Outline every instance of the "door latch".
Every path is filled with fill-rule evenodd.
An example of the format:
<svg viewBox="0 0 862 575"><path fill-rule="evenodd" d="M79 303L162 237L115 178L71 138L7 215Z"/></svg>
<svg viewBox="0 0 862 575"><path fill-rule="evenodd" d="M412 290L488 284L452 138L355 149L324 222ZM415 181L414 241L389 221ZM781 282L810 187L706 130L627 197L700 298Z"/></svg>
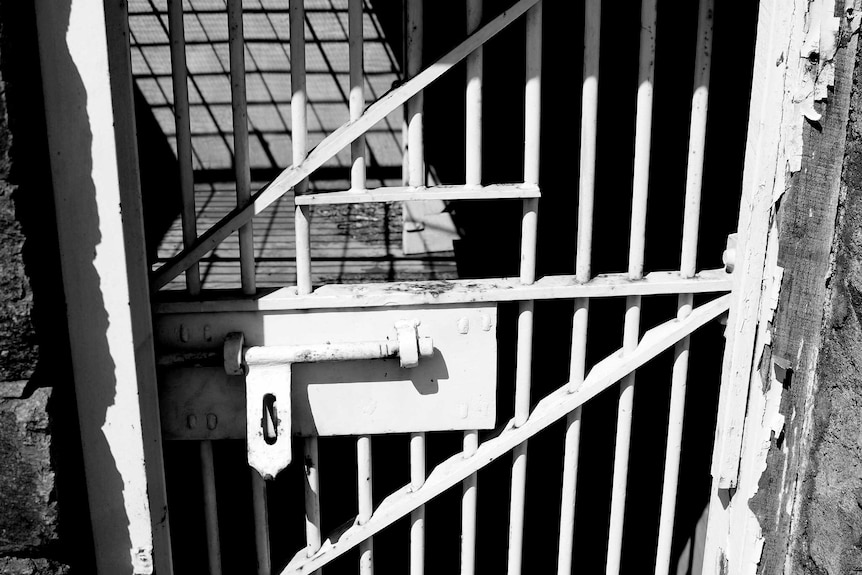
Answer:
<svg viewBox="0 0 862 575"><path fill-rule="evenodd" d="M435 351L431 337L419 337L417 329L420 322L416 320L401 320L394 323L395 337L372 341L281 346L245 346L244 333L234 332L227 335L224 344L224 369L228 375L245 375L246 389L246 431L248 463L266 479L272 479L291 462L291 368L294 363L305 363L392 358L399 358L401 368L415 368L421 357L432 357Z"/></svg>

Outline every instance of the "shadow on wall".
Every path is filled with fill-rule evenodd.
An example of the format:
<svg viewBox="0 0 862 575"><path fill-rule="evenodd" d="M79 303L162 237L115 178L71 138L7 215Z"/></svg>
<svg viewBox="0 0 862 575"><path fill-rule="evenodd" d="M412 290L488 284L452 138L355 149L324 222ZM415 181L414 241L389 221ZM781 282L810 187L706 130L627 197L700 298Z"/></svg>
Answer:
<svg viewBox="0 0 862 575"><path fill-rule="evenodd" d="M18 220L26 238L23 249L26 272L33 295L31 318L34 325L38 359L24 395L29 396L36 388L50 388L52 393L48 408L50 421L51 469L55 479L58 538L39 552L48 558L71 566L74 573L95 573L94 557L70 356L65 303L61 273L55 211L47 143L34 4L8 1L0 3L0 59L9 132L1 136L11 138L9 181L15 188L13 195ZM61 218L73 213L64 206ZM65 11L59 13L68 18L68 2Z"/></svg>
<svg viewBox="0 0 862 575"><path fill-rule="evenodd" d="M39 33L58 39L53 53L43 55L42 66L49 83L43 87L49 103L47 122L60 127L54 153L57 167L61 165L63 202L56 207L58 219L72 219L93 225L62 229L57 240L49 232L29 247L35 252L46 253L45 263L35 261L34 253L28 253L28 266L34 278L50 278L54 281L50 287L40 279L34 281L38 309L45 299L62 302L56 268L55 240L65 254L63 270L64 285L75 285L77 303L66 310L74 333L70 343L73 357L85 360L76 369L87 381L78 383L93 388L90 401L77 405L87 424L86 456L99 464L100 474L89 478L91 489L101 494L103 506L89 509L103 519L116 518L116 522L108 531L110 548L126 550L131 548L122 498L124 483L102 432L108 408L114 403L116 383L114 365L107 337L109 321L102 298L101 280L93 261L97 248L108 242L123 242L122 237L100 237L92 159L64 158L62 153L70 149L87 150L92 148L93 139L87 114L87 94L78 69L67 46L72 0L37 4ZM72 548L83 542L88 545L68 553L76 563L76 572L92 572L94 560L89 555L88 528L80 504L70 503L68 515L65 507L76 494L79 501L87 501L81 494L79 448L75 443L79 436L75 426L72 380L68 373L56 374L54 370L66 367L66 327L57 305L46 305L52 312L50 320L37 320L37 328L59 358L56 368L43 365L52 357L41 358L45 375L59 375L56 381L37 380L37 386L60 382L52 411L59 427L55 428L56 446L64 450L58 457L58 481L63 545ZM4 26L16 39L15 59L39 52L31 43L36 35L30 27L30 41L25 43L21 36L24 23L33 23L32 14L23 5L11 15L10 3L3 3L4 23L15 22L15 26ZM40 224L38 232L31 226L29 238L40 237L46 229L54 230L47 197L22 197L21 209ZM17 109L10 104L10 114L39 125L42 119L31 110L41 108L42 98L30 93L29 101L24 101L23 85L11 85L9 94ZM25 142L44 154L34 154L32 163L45 162L38 166L23 164L35 174L48 174L44 143L34 139ZM30 83L39 69L36 62L24 60L30 68L17 77ZM49 194L46 178L40 181L39 193ZM126 564L114 564L118 572L128 568L130 557L126 554ZM28 123L26 128L12 131L17 135L33 127ZM19 171L15 179L30 184ZM71 493L64 491L66 484L72 487ZM12 19L21 13L26 18Z"/></svg>

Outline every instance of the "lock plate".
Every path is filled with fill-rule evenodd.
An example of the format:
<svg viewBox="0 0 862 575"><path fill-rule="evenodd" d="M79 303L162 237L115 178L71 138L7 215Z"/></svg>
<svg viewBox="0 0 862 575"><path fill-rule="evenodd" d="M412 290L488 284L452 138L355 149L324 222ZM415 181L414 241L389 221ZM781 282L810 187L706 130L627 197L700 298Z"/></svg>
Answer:
<svg viewBox="0 0 862 575"><path fill-rule="evenodd" d="M278 312L232 312L213 314L172 314L160 316L156 331L161 349L176 352L217 348L228 333L243 331L247 346L280 346L346 343L398 337L394 325L404 321L418 321L417 335L433 339L434 356L421 358L416 368L402 368L397 358L292 364L290 424L294 435L330 436L453 430L489 429L495 426L497 369L496 306L484 304L435 305L427 308L404 307ZM223 368L209 367L165 368L161 382L163 432L166 439L245 438L244 377L226 375ZM218 412L218 424L215 429L207 429L206 414ZM194 415L198 425L189 428L189 415Z"/></svg>

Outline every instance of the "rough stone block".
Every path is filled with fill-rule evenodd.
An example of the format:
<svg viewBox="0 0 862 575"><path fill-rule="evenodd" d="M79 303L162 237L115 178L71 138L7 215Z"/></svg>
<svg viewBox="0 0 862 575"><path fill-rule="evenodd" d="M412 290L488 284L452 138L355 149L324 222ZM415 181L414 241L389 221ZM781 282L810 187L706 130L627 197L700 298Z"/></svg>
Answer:
<svg viewBox="0 0 862 575"><path fill-rule="evenodd" d="M12 555L44 546L57 540L57 514L54 489L54 472L51 465L50 448L49 418L46 409L51 390L37 389L30 398L20 399L0 398L0 485L0 555ZM0 568L0 573L7 573Z"/></svg>
<svg viewBox="0 0 862 575"><path fill-rule="evenodd" d="M0 573L7 575L67 575L70 571L67 565L50 560L41 558L27 558L5 557L0 559Z"/></svg>

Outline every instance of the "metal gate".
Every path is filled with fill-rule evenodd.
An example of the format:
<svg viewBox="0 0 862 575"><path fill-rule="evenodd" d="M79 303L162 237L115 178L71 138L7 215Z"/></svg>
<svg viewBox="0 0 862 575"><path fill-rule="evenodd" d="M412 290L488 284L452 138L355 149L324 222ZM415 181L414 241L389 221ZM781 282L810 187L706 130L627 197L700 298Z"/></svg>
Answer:
<svg viewBox="0 0 862 575"><path fill-rule="evenodd" d="M558 548L558 573L572 573L572 549L582 407L601 392L616 385L619 391L606 573L618 573L620 565L636 370L666 350L674 349L669 424L655 573L669 572L682 432L690 334L728 311L731 280L725 269L697 270L696 260L712 32L712 0L700 0L681 252L679 270L645 272L644 265L655 56L656 0L644 0L642 8L628 272L595 276L591 273L598 100L600 0L586 0L578 194L576 274L536 277L537 222L542 193L539 175L542 67L542 0L522 0L483 19L481 0L468 0L468 36L433 63L422 68L422 6L419 0L406 1L407 79L366 107L363 67L363 1L348 0L350 120L310 149L308 135L304 0L289 0L290 101L292 165L259 190L251 190L242 1L227 0L236 207L200 235L196 220L183 5L180 0L168 1L177 154L182 195L183 250L152 273L151 289L154 293L185 273L186 297L155 298L155 338L161 371L160 404L165 440L198 440L203 477L209 573L221 573L213 440L245 438L252 477L258 573L311 573L358 546L360 573L373 573L373 536L402 518L410 517L410 574L424 572L425 503L461 483L461 573L475 572L478 472L497 458L512 456L507 572L521 573L528 442L556 421L566 421ZM490 200L503 199L522 203L519 278L312 285L311 206L392 202ZM482 99L483 50L488 40L518 20L525 19L523 179L516 182L487 182L482 175ZM466 60L465 109L466 171L463 185L428 185L423 145L423 90ZM534 305L536 300L574 300L569 383L531 405ZM292 192L294 205L296 285L265 293L256 285L253 218ZM330 534L321 531L320 509L327 496L319 490L319 436L357 436L358 508L355 519ZM288 465L304 465L306 540L286 566L271 564L266 483ZM367 188L365 134L405 105L405 186ZM374 507L371 490L372 436L385 433L410 434L410 482ZM497 303L517 301L517 342L513 418L497 425ZM622 348L587 370L586 353L590 301L596 298L626 298ZM202 290L199 261L233 234L238 234L238 256L243 297ZM350 190L309 192L307 179L335 155L350 147ZM640 335L642 297L678 293L677 315ZM435 431L463 431L463 449L429 471L426 467L426 443ZM302 436L303 454L292 453L291 435ZM719 296L694 308L695 293ZM479 430L497 429L480 442Z"/></svg>

